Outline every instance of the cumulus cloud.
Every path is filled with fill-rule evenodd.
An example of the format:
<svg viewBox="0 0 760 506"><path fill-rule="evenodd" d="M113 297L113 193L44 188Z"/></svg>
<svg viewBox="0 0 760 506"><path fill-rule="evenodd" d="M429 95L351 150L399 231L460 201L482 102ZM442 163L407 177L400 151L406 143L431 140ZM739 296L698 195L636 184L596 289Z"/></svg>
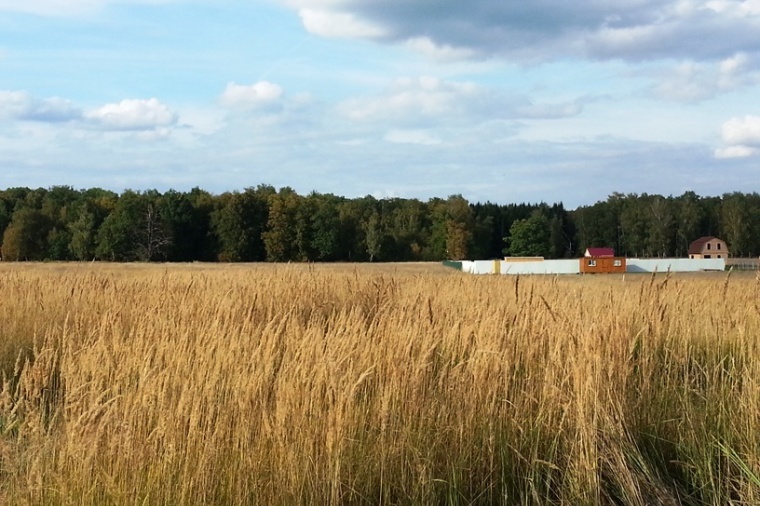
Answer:
<svg viewBox="0 0 760 506"><path fill-rule="evenodd" d="M476 56L475 51L467 48L460 48L445 44L437 44L428 37L413 37L406 41L405 46L416 52L421 53L434 60L441 61L454 61L471 59Z"/></svg>
<svg viewBox="0 0 760 506"><path fill-rule="evenodd" d="M722 140L727 146L720 148L715 151L716 158L745 158L757 155L760 151L760 116L748 115L740 118L732 118L725 122L722 127Z"/></svg>
<svg viewBox="0 0 760 506"><path fill-rule="evenodd" d="M325 37L360 38L381 38L384 34L384 30L378 26L368 22L363 21L352 14L343 12L334 12L323 10L315 10L306 8L300 10L299 15L305 28L312 33Z"/></svg>
<svg viewBox="0 0 760 506"><path fill-rule="evenodd" d="M11 0L0 0L0 11L19 12L40 15L49 15L64 16L77 15L89 11L98 7L103 4L103 0L41 0L22 2Z"/></svg>
<svg viewBox="0 0 760 506"><path fill-rule="evenodd" d="M665 59L721 60L742 52L752 54L760 51L760 1L752 0L621 0L614 2L599 0L533 0L529 2L489 0L423 2L416 0L281 0L299 12L306 29L318 35L366 38L409 45L428 53L440 49L462 56L501 57L526 61L542 61L571 57L635 61Z"/></svg>
<svg viewBox="0 0 760 506"><path fill-rule="evenodd" d="M154 4L167 3L174 0L38 0L28 1L6 0L0 0L0 12L17 12L42 16L49 16L64 17L78 16L95 11L109 4L119 3L146 4Z"/></svg>
<svg viewBox="0 0 760 506"><path fill-rule="evenodd" d="M715 157L719 159L748 158L758 153L758 150L749 146L737 145L739 146L732 146L716 149L715 153Z"/></svg>
<svg viewBox="0 0 760 506"><path fill-rule="evenodd" d="M416 118L421 119L439 117L463 112L467 108L466 103L472 106L483 97L474 84L468 83L447 82L433 77L420 77L418 78L397 78L386 92L378 96L354 98L345 101L339 106L339 110L348 117L355 120L374 119L384 118L391 119Z"/></svg>
<svg viewBox="0 0 760 506"><path fill-rule="evenodd" d="M582 112L583 106L581 101L575 101L564 103L530 103L518 106L514 110L514 114L517 118L524 119L553 119L564 118L578 115Z"/></svg>
<svg viewBox="0 0 760 506"><path fill-rule="evenodd" d="M746 53L740 53L717 62L701 62L689 61L681 62L656 74L659 82L653 90L658 97L668 100L683 102L694 102L713 98L718 94L757 84L760 80L760 65L756 63L757 58L750 58Z"/></svg>
<svg viewBox="0 0 760 506"><path fill-rule="evenodd" d="M117 103L112 103L84 112L82 108L68 100L57 97L39 99L24 91L0 91L0 118L22 122L53 124L67 123L76 128L88 130L97 129L112 131L149 131L164 132L170 127L176 124L178 118L176 114L155 98L147 99L127 99Z"/></svg>
<svg viewBox="0 0 760 506"><path fill-rule="evenodd" d="M424 130L390 130L385 136L385 140L392 143L426 145L434 145L441 144L442 141L438 138L434 136L429 132Z"/></svg>
<svg viewBox="0 0 760 506"><path fill-rule="evenodd" d="M230 108L258 106L272 103L279 99L283 94L283 90L279 85L266 81L260 81L251 85L240 85L234 82L229 83L226 87L220 98L220 103L224 106Z"/></svg>
<svg viewBox="0 0 760 506"><path fill-rule="evenodd" d="M725 142L731 144L745 144L760 145L760 116L748 115L741 118L732 118L725 122L722 129L722 137Z"/></svg>
<svg viewBox="0 0 760 506"><path fill-rule="evenodd" d="M73 121L81 118L82 114L80 109L75 106L69 101L56 97L44 99L38 99L22 91L0 91L0 117L25 121L49 122L51 123Z"/></svg>
<svg viewBox="0 0 760 506"><path fill-rule="evenodd" d="M582 109L582 101L549 104L535 103L526 97L509 95L468 82L449 81L434 77L423 76L414 78L397 78L383 93L373 96L348 99L338 106L338 110L343 116L355 121L390 121L410 125L432 125L444 121L448 123L497 120L538 119L552 119L578 115Z"/></svg>
<svg viewBox="0 0 760 506"><path fill-rule="evenodd" d="M116 103L111 103L86 113L84 117L94 125L109 130L119 130L123 131L136 130L151 130L170 126L176 123L177 115L164 104L155 98L149 99L126 99Z"/></svg>

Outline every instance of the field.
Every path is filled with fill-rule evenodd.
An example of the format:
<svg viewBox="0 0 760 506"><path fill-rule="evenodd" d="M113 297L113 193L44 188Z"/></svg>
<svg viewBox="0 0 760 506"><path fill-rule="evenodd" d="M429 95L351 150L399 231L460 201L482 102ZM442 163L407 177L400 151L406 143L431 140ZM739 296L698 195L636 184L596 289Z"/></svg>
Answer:
<svg viewBox="0 0 760 506"><path fill-rule="evenodd" d="M173 505L412 504L714 505L760 503L760 283L754 273L675 275L532 277L470 276L435 265L202 265L0 264L0 504L169 504Z"/></svg>

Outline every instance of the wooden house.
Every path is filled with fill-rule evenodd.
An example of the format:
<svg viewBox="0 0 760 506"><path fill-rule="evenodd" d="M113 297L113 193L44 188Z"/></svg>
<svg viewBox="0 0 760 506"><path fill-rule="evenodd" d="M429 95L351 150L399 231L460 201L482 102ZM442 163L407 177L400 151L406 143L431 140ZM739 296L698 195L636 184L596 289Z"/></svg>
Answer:
<svg viewBox="0 0 760 506"><path fill-rule="evenodd" d="M585 253L583 258L579 259L581 273L626 273L626 257L616 257L612 248L588 248Z"/></svg>
<svg viewBox="0 0 760 506"><path fill-rule="evenodd" d="M729 258L729 251L726 242L718 238L711 236L706 236L698 239L691 243L688 250L689 259Z"/></svg>

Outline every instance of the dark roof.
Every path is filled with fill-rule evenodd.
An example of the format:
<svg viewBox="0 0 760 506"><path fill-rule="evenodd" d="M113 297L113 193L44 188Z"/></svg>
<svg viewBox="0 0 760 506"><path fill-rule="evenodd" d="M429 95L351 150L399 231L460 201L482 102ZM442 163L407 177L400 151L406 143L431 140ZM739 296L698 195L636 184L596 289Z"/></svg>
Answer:
<svg viewBox="0 0 760 506"><path fill-rule="evenodd" d="M717 239L716 237L712 236L705 236L696 240L691 243L688 249L688 255L695 254L702 254L703 246L709 241Z"/></svg>
<svg viewBox="0 0 760 506"><path fill-rule="evenodd" d="M597 247L592 248L587 248L588 255L592 257L614 257L614 248Z"/></svg>

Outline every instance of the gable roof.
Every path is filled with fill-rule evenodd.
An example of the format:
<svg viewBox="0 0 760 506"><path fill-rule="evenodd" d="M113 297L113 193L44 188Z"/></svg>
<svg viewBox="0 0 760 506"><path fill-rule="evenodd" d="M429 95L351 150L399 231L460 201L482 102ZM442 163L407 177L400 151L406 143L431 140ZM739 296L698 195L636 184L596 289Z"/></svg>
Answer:
<svg viewBox="0 0 760 506"><path fill-rule="evenodd" d="M614 248L598 247L588 248L587 247L585 255L587 257L614 257Z"/></svg>
<svg viewBox="0 0 760 506"><path fill-rule="evenodd" d="M696 240L691 243L688 249L688 255L695 254L701 254L703 250L704 245L709 242L713 240L720 240L713 236L704 236Z"/></svg>

